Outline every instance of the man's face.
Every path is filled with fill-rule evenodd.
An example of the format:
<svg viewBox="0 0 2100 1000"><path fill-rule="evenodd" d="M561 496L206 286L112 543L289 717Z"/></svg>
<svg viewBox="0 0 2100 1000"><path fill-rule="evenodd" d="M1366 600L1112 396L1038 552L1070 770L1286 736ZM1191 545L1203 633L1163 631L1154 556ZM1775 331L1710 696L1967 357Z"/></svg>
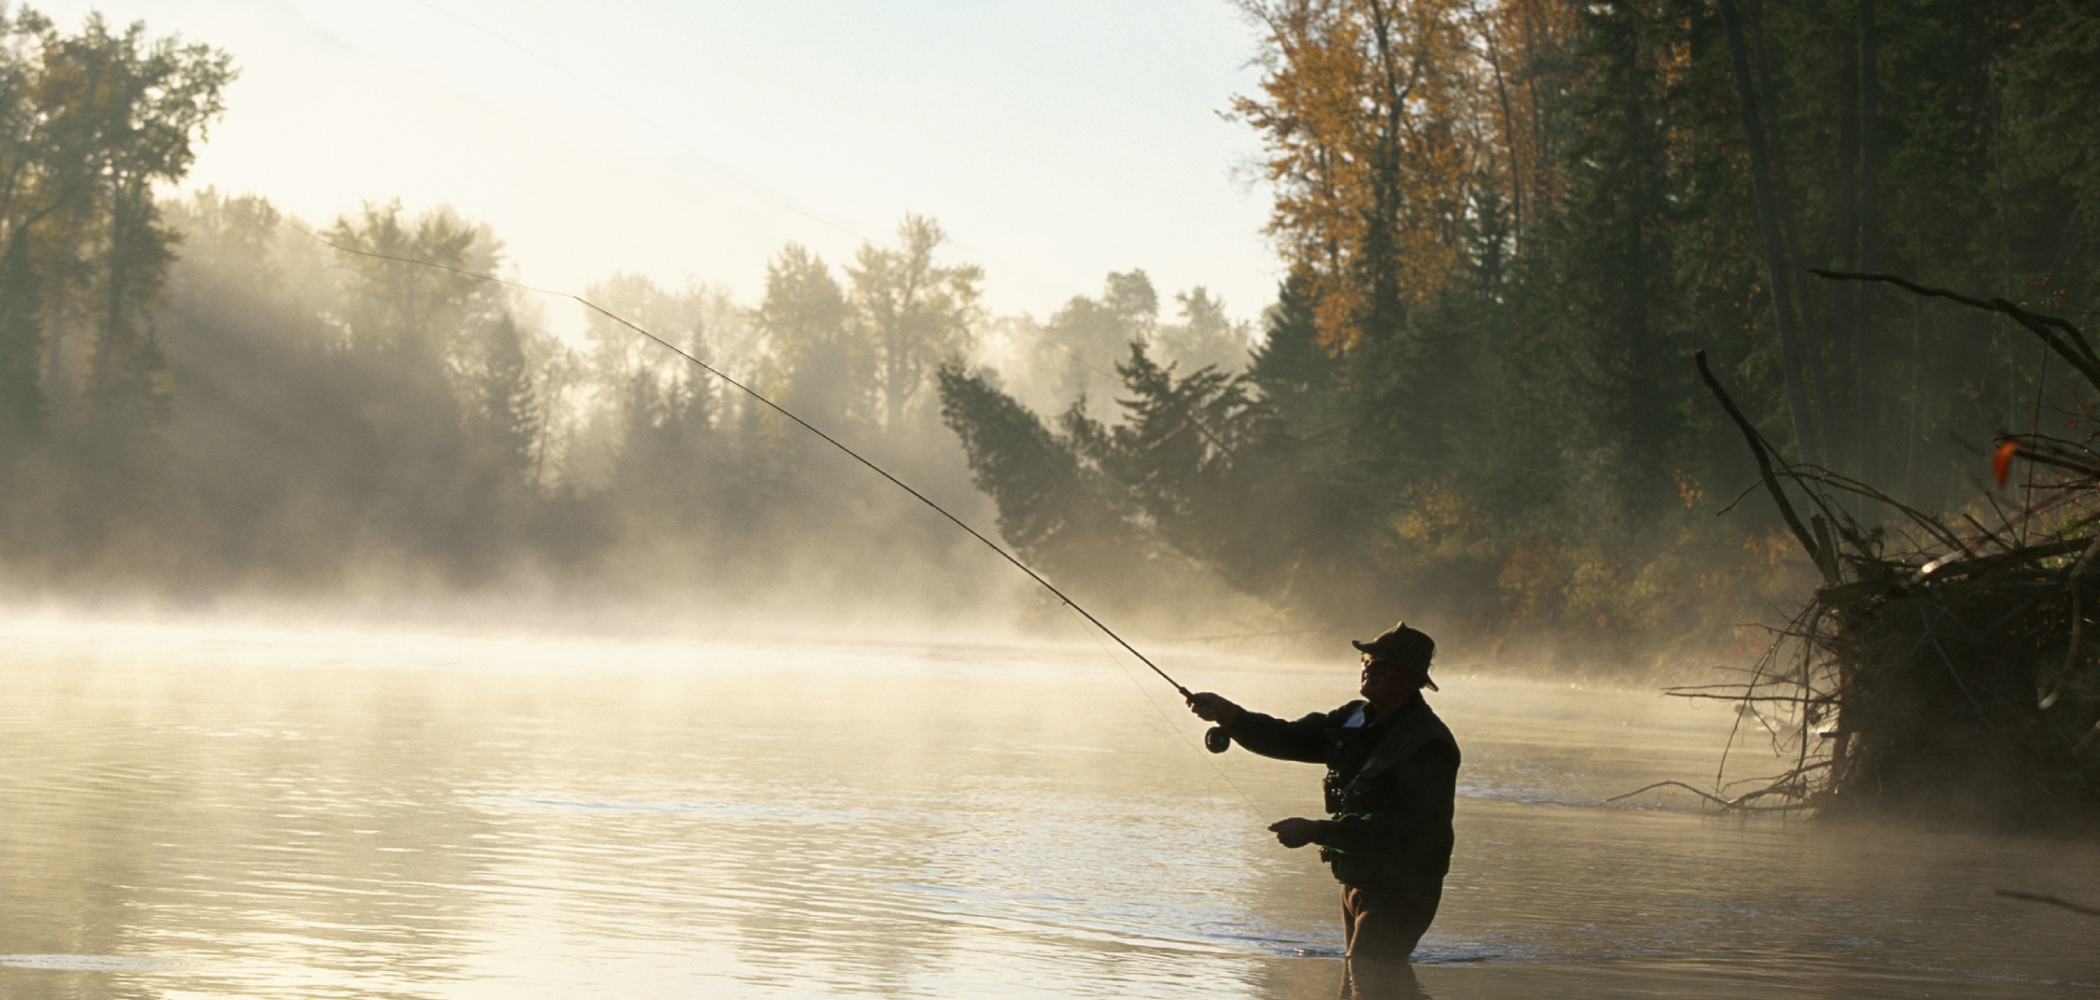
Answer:
<svg viewBox="0 0 2100 1000"><path fill-rule="evenodd" d="M1378 660L1366 652L1362 657L1362 670L1359 690L1362 696L1375 704L1389 704L1403 699L1419 688L1411 671L1395 663Z"/></svg>

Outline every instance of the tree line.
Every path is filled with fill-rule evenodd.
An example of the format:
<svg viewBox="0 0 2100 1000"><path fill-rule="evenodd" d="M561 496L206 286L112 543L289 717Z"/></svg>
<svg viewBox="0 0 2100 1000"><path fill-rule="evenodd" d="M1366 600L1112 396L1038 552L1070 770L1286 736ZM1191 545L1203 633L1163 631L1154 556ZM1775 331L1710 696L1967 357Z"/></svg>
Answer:
<svg viewBox="0 0 2100 1000"><path fill-rule="evenodd" d="M1260 137L1274 206L1268 233L1289 275L1253 325L1199 287L1163 297L1141 269L1114 273L1045 317L989 315L979 268L946 258L939 225L919 216L838 266L792 244L768 262L760 300L616 275L585 295L752 384L972 519L990 520L1023 557L1111 615L1176 604L1341 629L1407 612L1473 649L1511 640L1557 643L1588 661L1719 638L1810 581L1771 515L1753 502L1716 517L1754 473L1691 368L1699 348L1787 456L1868 481L1917 508L1955 512L1982 500L1979 453L1993 437L2077 407L2029 343L2000 321L1812 278L1809 268L1878 272L2069 310L2099 276L2100 134L2082 109L2100 89L2100 20L2068 0L1567 3L1560 0L1242 0L1264 75L1228 112ZM496 233L451 211L371 203L315 229L253 195L154 196L183 176L235 70L226 54L92 21L72 35L23 10L6 20L0 66L0 555L19 587L124 581L194 590L338 590L359 579L426 579L441 587L661 587L677 593L884 593L932 609L978 600L988 571L966 540L737 394L596 313L576 344L548 335L543 302L401 257L487 274L507 266Z"/></svg>
<svg viewBox="0 0 2100 1000"><path fill-rule="evenodd" d="M371 202L319 226L286 216L261 194L153 195L183 178L235 72L228 54L92 19L74 35L25 10L5 22L0 108L17 127L0 138L0 228L9 269L1 278L0 558L16 591L142 589L199 601L244 594L465 591L695 595L791 605L873 595L930 610L995 606L1010 590L973 542L808 434L604 313L587 310L580 340L551 335L544 301L473 275L501 275L509 265L496 232L447 208ZM1243 355L1247 332L1201 287L1178 294L1178 321L1141 270L1111 275L1104 299L1079 296L1046 320L987 314L981 268L947 259L938 222L908 215L888 243L865 245L840 266L791 243L770 260L755 304L703 283L668 289L641 275L612 275L583 297L735 376L966 516L989 521L955 436L939 422L935 371L964 359L1002 368L1007 386L1041 400L1090 389L1132 337L1159 338L1207 364Z"/></svg>

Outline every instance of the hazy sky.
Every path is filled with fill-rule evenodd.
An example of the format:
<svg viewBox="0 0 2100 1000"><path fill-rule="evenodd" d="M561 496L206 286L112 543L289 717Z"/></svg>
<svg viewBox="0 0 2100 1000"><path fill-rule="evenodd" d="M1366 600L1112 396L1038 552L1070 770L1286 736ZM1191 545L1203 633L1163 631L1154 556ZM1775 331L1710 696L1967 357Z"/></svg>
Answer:
<svg viewBox="0 0 2100 1000"><path fill-rule="evenodd" d="M71 32L90 9L230 51L241 72L190 182L261 195L316 224L369 200L400 198L413 210L444 202L495 227L523 281L576 291L617 271L640 272L671 286L696 278L755 302L767 260L790 239L842 264L865 237L886 239L906 211L934 216L950 234L949 259L984 265L988 307L1045 316L1074 293L1096 294L1107 271L1144 267L1171 306L1171 293L1201 284L1224 296L1232 314L1251 319L1273 296L1279 271L1260 234L1268 203L1267 186L1247 180L1258 146L1247 128L1218 118L1233 94L1254 92L1253 33L1226 0L889 0L885 2L649 0L142 0L32 3ZM568 307L549 307L552 320L569 327Z"/></svg>

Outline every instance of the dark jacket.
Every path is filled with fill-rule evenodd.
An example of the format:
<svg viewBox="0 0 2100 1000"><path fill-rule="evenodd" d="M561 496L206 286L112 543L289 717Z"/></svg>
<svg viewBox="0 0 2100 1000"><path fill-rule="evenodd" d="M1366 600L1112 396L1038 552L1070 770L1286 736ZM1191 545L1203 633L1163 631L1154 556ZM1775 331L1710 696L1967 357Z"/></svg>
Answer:
<svg viewBox="0 0 2100 1000"><path fill-rule="evenodd" d="M1446 875L1453 846L1452 814L1460 750L1450 732L1422 698L1418 697L1383 719L1365 701L1353 701L1331 712L1310 714L1293 722L1243 710L1229 729L1233 738L1248 750L1271 758L1327 764L1326 803L1331 818L1321 822L1315 840L1339 881L1354 886L1406 886Z"/></svg>

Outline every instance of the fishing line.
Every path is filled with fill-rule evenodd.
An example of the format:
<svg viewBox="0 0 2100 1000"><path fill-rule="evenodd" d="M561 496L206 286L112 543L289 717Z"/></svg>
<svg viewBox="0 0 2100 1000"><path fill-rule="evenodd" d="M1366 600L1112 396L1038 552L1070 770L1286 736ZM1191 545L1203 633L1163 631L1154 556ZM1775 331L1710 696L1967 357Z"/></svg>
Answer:
<svg viewBox="0 0 2100 1000"><path fill-rule="evenodd" d="M1082 622L1081 627L1102 649L1105 655L1116 664L1160 717L1164 725L1193 751L1198 748L1174 722L1173 718L1158 703L1111 647L1101 642L1100 638ZM1270 814L1214 761L1210 760L1207 754L1201 757L1216 775L1212 782L1222 779L1252 808L1257 816L1267 818ZM1206 735L1206 746L1209 739Z"/></svg>
<svg viewBox="0 0 2100 1000"><path fill-rule="evenodd" d="M1112 639L1187 698L1194 695L1123 638L1008 551L922 493L840 441L771 400L764 395L672 343L579 295L530 285L438 262L379 253L341 245L294 225L294 230L332 249L357 256L423 266L542 295L567 298L631 330L679 356L812 433L934 510L1057 597L1061 602Z"/></svg>

